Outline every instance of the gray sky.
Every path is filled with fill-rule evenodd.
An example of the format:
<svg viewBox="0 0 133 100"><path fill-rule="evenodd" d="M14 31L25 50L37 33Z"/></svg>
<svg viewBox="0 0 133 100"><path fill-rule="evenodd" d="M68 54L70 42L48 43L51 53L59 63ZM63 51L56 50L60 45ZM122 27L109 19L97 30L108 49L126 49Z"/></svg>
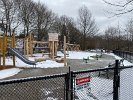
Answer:
<svg viewBox="0 0 133 100"><path fill-rule="evenodd" d="M107 28L109 26L115 26L119 24L117 23L119 23L121 27L125 27L124 26L128 20L129 19L131 18L131 13L129 14L123 15L119 17L107 18L110 16L106 11L106 10L108 11L112 11L115 9L106 4L101 0L40 0L40 3L41 2L47 5L50 10L51 8L51 10L59 15L66 15L70 17L73 17L75 20L75 22L78 15L78 10L82 5L86 5L91 12L96 21L97 24L100 30L101 33L105 28ZM34 0L35 2L39 1L39 0ZM113 0L115 1L117 0Z"/></svg>

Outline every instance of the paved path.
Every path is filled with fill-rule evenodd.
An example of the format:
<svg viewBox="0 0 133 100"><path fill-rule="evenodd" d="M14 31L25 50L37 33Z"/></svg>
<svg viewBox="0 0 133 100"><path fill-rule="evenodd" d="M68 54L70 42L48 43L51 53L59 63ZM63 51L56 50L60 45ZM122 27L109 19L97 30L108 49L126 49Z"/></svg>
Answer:
<svg viewBox="0 0 133 100"><path fill-rule="evenodd" d="M40 76L55 74L64 73L65 73L69 71L69 65L72 71L86 70L89 69L94 69L103 68L107 66L108 66L109 63L114 63L115 59L114 57L107 55L103 55L103 57L101 58L98 59L100 60L89 60L88 63L83 62L83 60L79 59L81 60L77 59L70 59L66 60L68 61L68 66L64 67L56 68L46 68L48 69L40 68L33 68L35 69L31 68L25 69L22 71L18 73L18 74L8 78L2 80L14 79L21 78L31 77Z"/></svg>

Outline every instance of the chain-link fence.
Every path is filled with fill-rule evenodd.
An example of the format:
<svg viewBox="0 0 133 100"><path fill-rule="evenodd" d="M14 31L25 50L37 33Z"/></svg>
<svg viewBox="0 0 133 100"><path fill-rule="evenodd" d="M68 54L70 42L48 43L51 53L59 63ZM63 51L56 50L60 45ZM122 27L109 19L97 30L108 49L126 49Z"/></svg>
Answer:
<svg viewBox="0 0 133 100"><path fill-rule="evenodd" d="M76 71L70 71L69 69L69 72L65 74L55 75L49 76L35 77L31 78L19 79L5 81L1 81L0 84L0 100L132 100L133 96L133 88L132 73L133 71L132 66L125 67L125 66L120 67L119 64L118 59L115 64L113 64L110 68L98 69L94 70Z"/></svg>
<svg viewBox="0 0 133 100"><path fill-rule="evenodd" d="M127 63L128 66L127 66L120 67L119 71L120 77L120 87L118 88L119 90L118 98L120 98L117 100L132 100L133 98L133 83L132 79L133 75L132 72L133 74L133 66L130 64L128 65L128 62L124 62ZM128 60L128 61L133 63L133 52L123 51L118 50L114 50L113 53L127 60Z"/></svg>
<svg viewBox="0 0 133 100"><path fill-rule="evenodd" d="M65 89L66 91L65 86L66 88L65 83L65 75L53 75L55 76L40 77L34 78L22 79L16 80L12 80L8 81L0 82L0 100L65 100L66 94Z"/></svg>
<svg viewBox="0 0 133 100"><path fill-rule="evenodd" d="M132 79L133 75L133 68L131 66L128 68L122 69L120 72L120 84L119 93L118 97L119 95L119 100L133 100L133 79L132 81L133 77Z"/></svg>

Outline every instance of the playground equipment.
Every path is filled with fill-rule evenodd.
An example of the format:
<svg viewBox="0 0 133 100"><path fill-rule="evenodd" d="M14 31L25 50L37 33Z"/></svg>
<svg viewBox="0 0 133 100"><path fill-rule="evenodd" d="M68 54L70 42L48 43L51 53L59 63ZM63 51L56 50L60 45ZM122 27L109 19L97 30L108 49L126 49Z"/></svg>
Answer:
<svg viewBox="0 0 133 100"><path fill-rule="evenodd" d="M33 53L33 49L35 48L42 49L46 49L50 52L48 53L50 58L54 59L55 56L57 56L58 42L58 34L56 33L50 33L48 34L49 36L48 42L36 41L34 41L33 35L30 33L24 40L24 54L27 55L31 55L32 57ZM46 46L44 47L34 47L35 44L43 44Z"/></svg>
<svg viewBox="0 0 133 100"><path fill-rule="evenodd" d="M7 47L10 46L10 47L15 48L15 36L13 32L11 37L8 37L4 32L3 36L0 37L0 66L2 66L5 67L6 60L5 59L6 59L6 56L8 52L8 48ZM13 66L15 66L15 55L13 55ZM3 62L1 61L1 58L2 58ZM2 64L3 63L3 64Z"/></svg>
<svg viewBox="0 0 133 100"><path fill-rule="evenodd" d="M29 60L21 54L18 50L14 48L8 47L8 51L9 50L11 54L13 54L19 58L20 59L27 64L32 65L36 65L36 62L35 61L31 61Z"/></svg>
<svg viewBox="0 0 133 100"><path fill-rule="evenodd" d="M49 37L49 46L50 56L53 60L55 56L57 56L58 42L58 34L56 33L48 33Z"/></svg>
<svg viewBox="0 0 133 100"><path fill-rule="evenodd" d="M16 56L24 62L31 65L36 65L36 62L32 61L31 61L26 58L16 49L15 48L15 35L13 32L11 37L8 37L4 32L3 36L0 37L0 66L3 66L3 68L6 68L6 55L10 52L13 56L13 66L11 67L15 67L15 56ZM1 61L2 60L4 61Z"/></svg>
<svg viewBox="0 0 133 100"><path fill-rule="evenodd" d="M66 43L66 47L67 51L79 51L80 49L80 45L78 44L74 44Z"/></svg>
<svg viewBox="0 0 133 100"><path fill-rule="evenodd" d="M64 36L64 66L67 66L67 62L66 55L66 36Z"/></svg>
<svg viewBox="0 0 133 100"><path fill-rule="evenodd" d="M60 51L64 54L64 66L67 66L67 59L66 58L68 54L69 56L68 51L79 51L80 49L80 45L78 44L74 44L66 43L66 36L64 36L64 41L63 50Z"/></svg>

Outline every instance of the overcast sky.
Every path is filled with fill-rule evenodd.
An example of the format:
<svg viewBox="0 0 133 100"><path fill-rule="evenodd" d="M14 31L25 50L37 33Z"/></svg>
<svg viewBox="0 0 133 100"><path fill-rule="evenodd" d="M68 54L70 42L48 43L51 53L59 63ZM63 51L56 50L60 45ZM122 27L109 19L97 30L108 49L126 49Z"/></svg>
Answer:
<svg viewBox="0 0 133 100"><path fill-rule="evenodd" d="M129 14L123 15L119 17L108 18L110 15L105 11L111 11L114 9L110 7L110 6L106 4L101 0L41 0L39 1L47 5L49 9L50 9L54 12L61 16L62 15L66 15L70 17L73 17L75 20L75 22L78 15L78 10L81 6L86 5L91 12L96 21L97 24L100 30L101 33L105 28L106 28L110 26L114 26L118 25L118 23L122 26L120 27L124 27L124 26L128 20L129 19L131 18L131 13ZM37 2L40 0L33 0Z"/></svg>

